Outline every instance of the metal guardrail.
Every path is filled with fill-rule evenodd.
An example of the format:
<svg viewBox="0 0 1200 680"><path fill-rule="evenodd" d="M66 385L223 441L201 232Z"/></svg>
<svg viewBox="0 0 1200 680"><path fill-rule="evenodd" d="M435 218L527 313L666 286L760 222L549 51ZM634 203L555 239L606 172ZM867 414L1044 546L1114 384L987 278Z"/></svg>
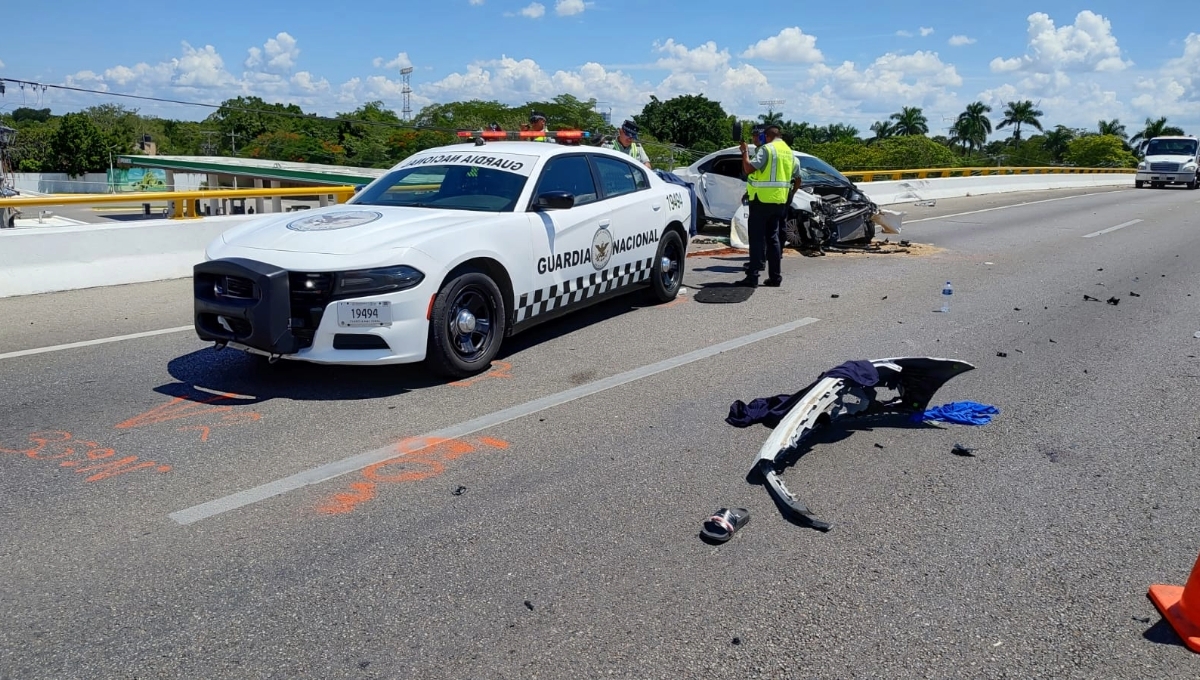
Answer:
<svg viewBox="0 0 1200 680"><path fill-rule="evenodd" d="M861 171L849 171L841 173L853 182L887 181L950 177L1000 176L1053 174L1137 174L1134 168L1086 168L1053 166L1037 167L1002 166L1003 167L986 167Z"/></svg>
<svg viewBox="0 0 1200 680"><path fill-rule="evenodd" d="M172 219L202 218L198 205L201 200L225 198L257 198L295 196L310 196L333 195L337 203L343 203L355 194L355 186L328 186L323 187L268 188L258 189L223 189L170 192L151 192L112 194L86 194L28 197L19 197L0 199L0 208L19 208L45 206L113 204L170 202L173 206ZM189 203L192 210L184 210Z"/></svg>

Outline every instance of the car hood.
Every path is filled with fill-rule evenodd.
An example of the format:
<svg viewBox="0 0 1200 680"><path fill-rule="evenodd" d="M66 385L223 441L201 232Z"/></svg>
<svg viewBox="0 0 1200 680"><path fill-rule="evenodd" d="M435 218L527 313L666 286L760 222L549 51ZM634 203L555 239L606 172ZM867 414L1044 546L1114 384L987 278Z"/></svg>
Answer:
<svg viewBox="0 0 1200 680"><path fill-rule="evenodd" d="M1148 163L1153 162L1172 162L1182 165L1195 160L1193 156L1187 155L1166 154L1162 155L1147 155L1144 160Z"/></svg>
<svg viewBox="0 0 1200 680"><path fill-rule="evenodd" d="M355 255L375 250L414 247L431 237L486 220L496 220L496 213L421 208L391 207L347 204L266 217L241 225L223 233L220 239L230 246L261 250L342 255Z"/></svg>

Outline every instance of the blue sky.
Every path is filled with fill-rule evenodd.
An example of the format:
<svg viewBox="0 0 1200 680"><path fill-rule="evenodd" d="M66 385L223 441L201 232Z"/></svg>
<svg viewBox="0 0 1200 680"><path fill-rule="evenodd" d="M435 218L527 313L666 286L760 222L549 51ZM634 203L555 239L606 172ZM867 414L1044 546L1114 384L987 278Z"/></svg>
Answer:
<svg viewBox="0 0 1200 680"><path fill-rule="evenodd" d="M1046 2L796 3L796 9L753 13L749 4L700 0L648 3L623 0L465 0L334 3L305 0L256 0L219 13L211 3L182 3L163 8L58 0L53 11L66 20L51 21L46 11L9 13L0 47L0 77L210 103L243 93L296 104L319 113L345 112L375 98L401 110L400 67L412 65L413 111L429 103L481 97L514 104L567 92L583 98L595 97L619 119L639 111L651 95L703 94L721 102L727 111L750 117L763 112L762 100L785 100L777 109L796 121L852 123L866 135L870 124L905 106L923 106L933 128L944 128L966 103L979 99L992 106L995 122L1005 101L1028 98L1040 104L1047 123L1093 128L1100 119L1120 118L1133 133L1147 116L1165 116L1191 133L1200 133L1200 8L1185 2L1147 13L1145 2ZM64 91L24 92L10 84L0 107L50 106L57 114L102 102L120 103L162 116L199 120L209 110Z"/></svg>

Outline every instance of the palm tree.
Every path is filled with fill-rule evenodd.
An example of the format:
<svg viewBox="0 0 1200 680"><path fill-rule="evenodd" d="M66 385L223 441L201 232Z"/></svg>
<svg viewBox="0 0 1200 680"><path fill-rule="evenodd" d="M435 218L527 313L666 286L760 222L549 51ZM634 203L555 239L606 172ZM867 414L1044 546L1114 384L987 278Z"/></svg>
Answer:
<svg viewBox="0 0 1200 680"><path fill-rule="evenodd" d="M785 123L784 119L781 113L777 113L770 109L769 108L767 114L760 114L758 117L759 121L764 127L774 125L780 126L782 128Z"/></svg>
<svg viewBox="0 0 1200 680"><path fill-rule="evenodd" d="M819 137L821 142L825 143L829 143L841 141L853 141L857 139L859 134L858 129L851 125L839 123L834 123L819 129Z"/></svg>
<svg viewBox="0 0 1200 680"><path fill-rule="evenodd" d="M1100 120L1098 124L1098 131L1100 135L1111 135L1116 136L1123 140L1127 140L1127 134L1125 125L1121 124L1117 118L1110 121Z"/></svg>
<svg viewBox="0 0 1200 680"><path fill-rule="evenodd" d="M903 107L901 112L892 114L889 119L896 121L894 128L894 134L902 136L913 135L923 135L928 133L928 122L921 108L917 107Z"/></svg>
<svg viewBox="0 0 1200 680"><path fill-rule="evenodd" d="M1045 133L1042 145L1045 150L1051 154L1056 162L1062 162L1067 151L1069 143L1076 137L1075 132L1071 129L1063 125L1058 125L1052 130Z"/></svg>
<svg viewBox="0 0 1200 680"><path fill-rule="evenodd" d="M1145 123L1145 128L1129 139L1129 143L1135 147L1140 155L1151 139L1161 136L1180 136L1184 134L1183 130L1176 126L1171 126L1167 125L1167 117L1161 117L1157 120L1153 120L1147 117Z"/></svg>
<svg viewBox="0 0 1200 680"><path fill-rule="evenodd" d="M951 131L954 135L954 141L963 145L965 150L968 146L973 150L983 147L988 137L992 132L992 125L986 113L992 111L991 107L977 101L968 105L964 111L960 113Z"/></svg>
<svg viewBox="0 0 1200 680"><path fill-rule="evenodd" d="M1015 125L1013 139L1019 141L1021 137L1021 126L1025 124L1042 131L1043 129L1039 119L1044 113L1036 108L1032 101L1026 100L1016 102L1007 102L1004 114L1004 118L1001 123L997 125L997 129L1011 125Z"/></svg>
<svg viewBox="0 0 1200 680"><path fill-rule="evenodd" d="M874 137L869 142L876 142L895 136L895 126L886 121L877 121L871 125L870 130L874 133Z"/></svg>

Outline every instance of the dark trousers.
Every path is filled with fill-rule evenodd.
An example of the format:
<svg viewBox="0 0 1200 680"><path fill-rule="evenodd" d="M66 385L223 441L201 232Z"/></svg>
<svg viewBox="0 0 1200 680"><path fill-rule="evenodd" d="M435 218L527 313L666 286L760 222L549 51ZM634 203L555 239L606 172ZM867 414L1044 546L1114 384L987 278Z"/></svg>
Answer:
<svg viewBox="0 0 1200 680"><path fill-rule="evenodd" d="M750 258L748 266L748 275L755 279L764 267L765 258L769 277L780 278L781 272L782 246L787 204L764 203L757 200L751 200L749 204L748 231Z"/></svg>

